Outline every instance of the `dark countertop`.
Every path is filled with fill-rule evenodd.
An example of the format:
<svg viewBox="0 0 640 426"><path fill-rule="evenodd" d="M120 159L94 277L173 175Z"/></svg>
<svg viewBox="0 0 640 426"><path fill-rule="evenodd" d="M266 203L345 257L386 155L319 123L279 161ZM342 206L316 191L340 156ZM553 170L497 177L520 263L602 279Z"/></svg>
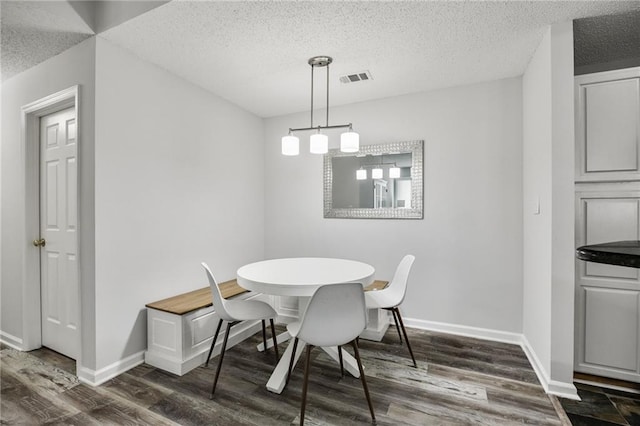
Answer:
<svg viewBox="0 0 640 426"><path fill-rule="evenodd" d="M640 268L640 241L620 241L607 243L583 246L576 249L576 254L577 258L582 260L600 263L639 268Z"/></svg>

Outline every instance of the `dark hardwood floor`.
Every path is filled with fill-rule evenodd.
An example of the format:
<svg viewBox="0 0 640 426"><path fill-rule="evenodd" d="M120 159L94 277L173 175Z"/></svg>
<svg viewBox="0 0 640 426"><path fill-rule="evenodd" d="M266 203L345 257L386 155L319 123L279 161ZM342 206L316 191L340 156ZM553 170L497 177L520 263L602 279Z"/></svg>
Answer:
<svg viewBox="0 0 640 426"><path fill-rule="evenodd" d="M143 364L96 388L77 382L74 361L45 348L25 354L3 346L0 355L1 390L0 424L103 425L286 425L298 423L303 369L303 362L298 363L288 387L279 395L268 392L265 385L273 366L273 352L259 353L254 347L262 338L260 333L227 351L214 401L209 399L217 358L206 369L202 366L180 377ZM546 395L527 359L519 346L418 330L408 330L419 368L413 368L406 347L399 344L395 328L391 327L382 342L360 341L361 354L370 391L379 425L511 425L515 424L560 425L564 423L553 405L558 401ZM341 378L339 367L323 352L317 349L312 352L313 359L305 420L310 425L351 425L372 423L359 379L348 376Z"/></svg>

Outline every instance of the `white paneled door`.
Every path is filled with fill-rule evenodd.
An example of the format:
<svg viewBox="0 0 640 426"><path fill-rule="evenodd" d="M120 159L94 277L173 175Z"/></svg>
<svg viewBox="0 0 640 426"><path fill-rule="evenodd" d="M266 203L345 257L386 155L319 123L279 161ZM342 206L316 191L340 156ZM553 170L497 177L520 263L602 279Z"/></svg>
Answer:
<svg viewBox="0 0 640 426"><path fill-rule="evenodd" d="M77 233L77 161L76 120L74 107L40 118L40 240L34 241L34 245L40 245L41 278L42 344L73 359L77 359L79 351L79 332L78 328L79 312Z"/></svg>

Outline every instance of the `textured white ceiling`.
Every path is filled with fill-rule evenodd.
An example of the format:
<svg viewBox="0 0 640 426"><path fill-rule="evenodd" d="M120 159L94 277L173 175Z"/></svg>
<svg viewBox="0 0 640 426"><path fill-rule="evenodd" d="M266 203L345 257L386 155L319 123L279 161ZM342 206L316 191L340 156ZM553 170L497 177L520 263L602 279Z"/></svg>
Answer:
<svg viewBox="0 0 640 426"><path fill-rule="evenodd" d="M2 31L2 78L32 66L93 34L88 22L95 28L113 25L112 17L130 19L98 35L262 117L309 110L310 69L306 59L316 55L329 55L335 59L330 69L331 106L521 75L549 24L575 19L640 10L640 1L356 1L204 1L174 0L148 11L142 2L73 1L73 8L65 1L0 1ZM374 80L362 83L340 84L339 75L369 70ZM316 84L318 101L324 105L324 70L318 70ZM122 10L125 3L139 3L134 9L142 15L133 18Z"/></svg>
<svg viewBox="0 0 640 426"><path fill-rule="evenodd" d="M167 2L166 0L145 0L107 1L103 0L43 1L21 0L16 1L0 0L0 50L2 81L68 49L95 34L118 25L125 21Z"/></svg>
<svg viewBox="0 0 640 426"><path fill-rule="evenodd" d="M331 106L494 79L521 75L549 24L583 17L616 13L640 8L640 2L564 1L451 2L445 1L378 2L348 2L266 1L251 2L185 1L175 0L101 34L104 38L233 102L262 117L275 116L309 109L310 71L307 58L317 55L329 55L335 59L331 67ZM339 82L340 75L369 69L373 77L372 81L345 85ZM324 70L320 70L320 85L324 85Z"/></svg>
<svg viewBox="0 0 640 426"><path fill-rule="evenodd" d="M575 52L574 59L576 67L606 62L611 62L631 58L636 58L640 61L640 9L639 11L616 15L581 19L574 21L574 38Z"/></svg>
<svg viewBox="0 0 640 426"><path fill-rule="evenodd" d="M94 34L91 28L74 11L69 3L60 1L0 1L0 45L2 68L2 79L4 80L49 58L60 53Z"/></svg>

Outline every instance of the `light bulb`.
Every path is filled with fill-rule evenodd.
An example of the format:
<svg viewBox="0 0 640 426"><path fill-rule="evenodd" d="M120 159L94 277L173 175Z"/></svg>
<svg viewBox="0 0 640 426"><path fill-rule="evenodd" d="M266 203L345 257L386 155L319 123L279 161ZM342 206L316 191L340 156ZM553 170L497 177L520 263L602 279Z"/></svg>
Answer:
<svg viewBox="0 0 640 426"><path fill-rule="evenodd" d="M320 133L317 133L310 136L310 152L314 154L324 154L328 152L328 136Z"/></svg>
<svg viewBox="0 0 640 426"><path fill-rule="evenodd" d="M282 154L288 156L295 156L299 154L299 138L291 135L287 135L282 138Z"/></svg>
<svg viewBox="0 0 640 426"><path fill-rule="evenodd" d="M396 167L393 167L389 168L389 178L399 178L401 173L401 172L400 168Z"/></svg>
<svg viewBox="0 0 640 426"><path fill-rule="evenodd" d="M367 171L364 169L360 169L356 171L356 179L359 180L366 180L367 178Z"/></svg>
<svg viewBox="0 0 640 426"><path fill-rule="evenodd" d="M375 179L381 179L383 176L383 170L380 168L376 168L372 169L372 178Z"/></svg>
<svg viewBox="0 0 640 426"><path fill-rule="evenodd" d="M340 148L342 152L349 152L347 153L357 152L359 149L359 134L351 130L341 134L341 141Z"/></svg>

